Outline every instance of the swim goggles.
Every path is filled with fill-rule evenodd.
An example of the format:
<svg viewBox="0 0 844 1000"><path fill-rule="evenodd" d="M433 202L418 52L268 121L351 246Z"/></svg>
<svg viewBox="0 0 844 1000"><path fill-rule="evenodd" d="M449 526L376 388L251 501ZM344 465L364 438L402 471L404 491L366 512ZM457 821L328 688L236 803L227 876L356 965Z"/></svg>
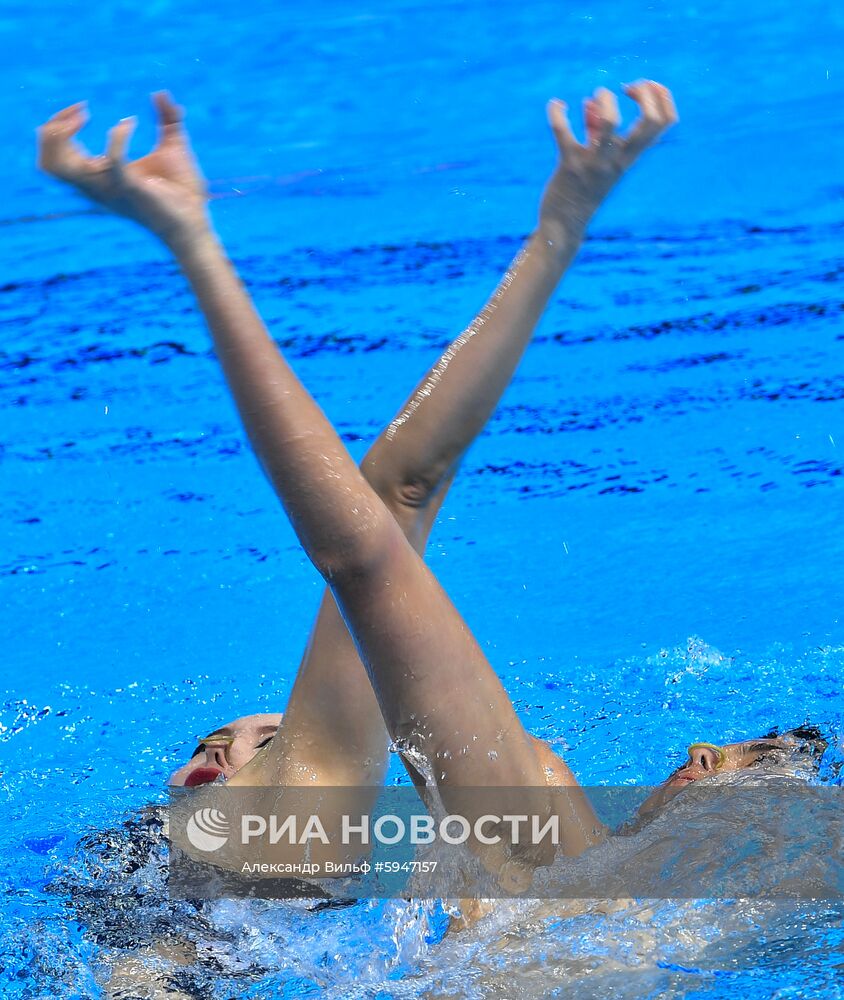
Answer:
<svg viewBox="0 0 844 1000"><path fill-rule="evenodd" d="M204 745L213 744L215 745L222 744L229 747L234 743L235 737L212 734L200 740L200 743Z"/></svg>

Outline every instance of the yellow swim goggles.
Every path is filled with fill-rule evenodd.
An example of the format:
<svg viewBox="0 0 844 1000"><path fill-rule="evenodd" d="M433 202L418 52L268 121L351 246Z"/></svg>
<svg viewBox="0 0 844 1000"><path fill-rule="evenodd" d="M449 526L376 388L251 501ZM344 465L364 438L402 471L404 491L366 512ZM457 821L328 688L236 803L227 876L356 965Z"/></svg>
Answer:
<svg viewBox="0 0 844 1000"><path fill-rule="evenodd" d="M213 733L201 739L200 742L205 743L219 743L231 745L234 741L236 737L214 734Z"/></svg>
<svg viewBox="0 0 844 1000"><path fill-rule="evenodd" d="M718 758L717 762L715 766L715 770L719 769L727 762L728 756L725 748L714 743L702 742L696 742L688 746L687 751L690 762L693 758L693 751L698 748L708 749L715 752Z"/></svg>

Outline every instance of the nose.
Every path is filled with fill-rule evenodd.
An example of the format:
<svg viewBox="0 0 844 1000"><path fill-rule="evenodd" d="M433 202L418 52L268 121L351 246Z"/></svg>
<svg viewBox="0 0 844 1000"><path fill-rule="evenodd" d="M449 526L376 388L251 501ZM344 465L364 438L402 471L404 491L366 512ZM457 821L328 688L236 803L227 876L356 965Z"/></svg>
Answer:
<svg viewBox="0 0 844 1000"><path fill-rule="evenodd" d="M206 761L209 766L216 766L225 771L229 766L226 752L230 745L229 740L222 740L220 741L206 742Z"/></svg>
<svg viewBox="0 0 844 1000"><path fill-rule="evenodd" d="M691 763L699 767L706 772L712 772L716 770L719 762L719 756L717 752L711 748L701 746L691 747L689 755Z"/></svg>

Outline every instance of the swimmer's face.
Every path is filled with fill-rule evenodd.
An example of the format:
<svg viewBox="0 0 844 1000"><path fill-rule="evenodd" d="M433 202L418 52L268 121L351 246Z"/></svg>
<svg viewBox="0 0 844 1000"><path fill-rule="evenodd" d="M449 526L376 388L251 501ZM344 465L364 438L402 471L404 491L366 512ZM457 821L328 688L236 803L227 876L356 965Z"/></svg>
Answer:
<svg viewBox="0 0 844 1000"><path fill-rule="evenodd" d="M764 738L719 746L703 743L693 744L688 749L687 760L666 779L648 798L639 809L640 814L652 812L660 808L679 791L696 781L728 772L740 771L754 766L759 763L763 756L773 750L787 750L789 742L781 738Z"/></svg>
<svg viewBox="0 0 844 1000"><path fill-rule="evenodd" d="M171 775L168 784L172 786L194 786L211 782L221 775L228 779L255 757L259 749L268 744L277 730L282 718L281 714L256 714L237 719L214 730L202 739L188 762Z"/></svg>

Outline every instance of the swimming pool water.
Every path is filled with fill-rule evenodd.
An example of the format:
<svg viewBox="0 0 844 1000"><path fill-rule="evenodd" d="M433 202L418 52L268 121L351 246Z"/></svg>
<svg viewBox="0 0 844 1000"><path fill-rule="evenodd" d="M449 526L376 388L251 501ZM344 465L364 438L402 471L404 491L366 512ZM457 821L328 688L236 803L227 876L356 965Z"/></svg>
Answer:
<svg viewBox="0 0 844 1000"><path fill-rule="evenodd" d="M4 996L96 996L107 955L51 886L70 865L90 896L105 877L79 862L78 840L153 800L195 736L228 717L283 708L320 588L248 449L191 301L176 271L142 232L95 213L32 168L32 127L62 105L87 96L94 118L85 138L95 148L116 118L145 108L147 91L166 85L189 107L191 134L217 197L213 214L274 335L358 456L442 348L476 312L531 226L552 153L543 122L543 102L648 75L673 86L683 122L613 196L547 315L511 390L460 475L433 535L429 560L488 651L529 730L554 742L585 783L657 782L692 739L731 739L812 720L840 747L842 731L842 374L840 67L842 13L829 4L609 5L401 3L305 10L257 1L243 16L186 3L7 6L0 14L11 106L2 121L4 273L0 287L3 516L6 532L0 584L6 638L0 723L4 918L0 946ZM361 995L520 996L833 996L841 957L840 911L666 904L647 925L627 913L557 918L507 910L497 933L442 940L442 912L423 905L379 902L319 915L221 902L214 918L226 963L252 953L264 973L248 981L208 964L203 971L225 996ZM152 137L147 113L134 149Z"/></svg>

